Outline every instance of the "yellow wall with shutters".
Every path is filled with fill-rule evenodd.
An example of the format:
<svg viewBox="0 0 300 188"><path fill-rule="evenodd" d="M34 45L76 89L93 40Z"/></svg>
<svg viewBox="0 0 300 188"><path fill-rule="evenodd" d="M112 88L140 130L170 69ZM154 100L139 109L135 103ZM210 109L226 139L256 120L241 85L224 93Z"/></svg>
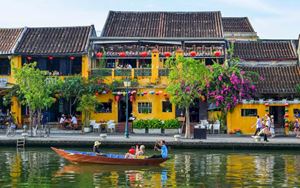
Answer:
<svg viewBox="0 0 300 188"><path fill-rule="evenodd" d="M266 107L265 104L238 104L234 109L233 111L228 113L227 118L227 126L228 130L227 131L228 133L232 132L236 129L240 129L242 133L243 134L247 134L249 135L254 133L255 131L255 126L253 126L256 122L256 117L246 117L241 115L241 110L244 109L257 109L257 114L261 117L266 116L264 115L268 112L265 111L270 107ZM287 121L295 121L295 118L294 109L300 109L300 104L290 104L286 107L288 110L288 112L286 112L288 115ZM283 106L285 105L281 103L279 104L270 104L270 106Z"/></svg>

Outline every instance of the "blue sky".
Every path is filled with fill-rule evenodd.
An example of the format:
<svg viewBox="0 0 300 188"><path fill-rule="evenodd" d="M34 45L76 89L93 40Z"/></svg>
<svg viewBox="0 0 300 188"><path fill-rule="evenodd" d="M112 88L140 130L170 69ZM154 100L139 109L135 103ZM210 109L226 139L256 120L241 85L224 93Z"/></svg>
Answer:
<svg viewBox="0 0 300 188"><path fill-rule="evenodd" d="M144 11L221 11L224 17L234 16L238 17L240 16L249 18L254 28L261 38L279 38L288 39L297 38L300 33L300 0L126 0L46 0L0 0L1 5L0 18L0 27L46 26L61 26L84 25L89 25L94 24L97 31L101 31L109 10Z"/></svg>

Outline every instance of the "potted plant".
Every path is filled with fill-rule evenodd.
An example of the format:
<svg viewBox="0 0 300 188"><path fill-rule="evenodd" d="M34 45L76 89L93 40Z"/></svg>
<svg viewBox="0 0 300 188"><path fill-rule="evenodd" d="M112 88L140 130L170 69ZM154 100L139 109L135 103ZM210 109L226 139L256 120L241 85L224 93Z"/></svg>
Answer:
<svg viewBox="0 0 300 188"><path fill-rule="evenodd" d="M77 110L81 112L82 112L83 120L83 131L86 132L91 132L90 121L90 119L91 113L95 111L96 105L98 101L97 102L96 96L88 94L87 95L83 95L80 99L79 106L78 104Z"/></svg>
<svg viewBox="0 0 300 188"><path fill-rule="evenodd" d="M134 121L133 122L133 132L136 133L140 134L145 133L146 133L147 125L147 120L136 120Z"/></svg>
<svg viewBox="0 0 300 188"><path fill-rule="evenodd" d="M181 126L179 121L176 119L171 119L169 120L165 120L163 123L163 127L162 132L165 134L177 134L181 131L179 130Z"/></svg>
<svg viewBox="0 0 300 188"><path fill-rule="evenodd" d="M150 134L161 134L161 130L163 127L163 126L162 122L158 119L152 119L148 120L149 135Z"/></svg>

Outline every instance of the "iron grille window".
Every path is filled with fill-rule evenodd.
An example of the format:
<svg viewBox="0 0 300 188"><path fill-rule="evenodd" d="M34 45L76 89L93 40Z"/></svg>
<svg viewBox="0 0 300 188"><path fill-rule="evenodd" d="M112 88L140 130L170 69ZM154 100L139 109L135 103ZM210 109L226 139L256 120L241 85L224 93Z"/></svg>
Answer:
<svg viewBox="0 0 300 188"><path fill-rule="evenodd" d="M295 118L299 118L300 116L300 109L293 109L294 115Z"/></svg>
<svg viewBox="0 0 300 188"><path fill-rule="evenodd" d="M152 103L146 102L140 102L142 103L138 103L138 113L143 113L147 114L148 113L152 113Z"/></svg>
<svg viewBox="0 0 300 188"><path fill-rule="evenodd" d="M104 102L102 103L101 103L96 106L96 112L99 113L111 113L112 111L112 103L110 102Z"/></svg>
<svg viewBox="0 0 300 188"><path fill-rule="evenodd" d="M241 109L241 116L242 116L246 117L244 116L248 117L251 116L249 117L253 117L257 116L257 109Z"/></svg>
<svg viewBox="0 0 300 188"><path fill-rule="evenodd" d="M172 112L172 105L170 101L162 101L162 112Z"/></svg>

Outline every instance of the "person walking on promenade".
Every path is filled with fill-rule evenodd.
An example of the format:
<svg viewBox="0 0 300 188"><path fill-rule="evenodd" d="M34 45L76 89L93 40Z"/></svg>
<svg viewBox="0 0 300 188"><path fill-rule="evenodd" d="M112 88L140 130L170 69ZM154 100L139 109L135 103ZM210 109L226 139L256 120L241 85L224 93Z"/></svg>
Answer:
<svg viewBox="0 0 300 188"><path fill-rule="evenodd" d="M267 142L269 142L267 138L268 136L269 134L270 136L270 132L268 126L265 126L263 129L262 128L258 134L259 136L263 136L264 137L264 141Z"/></svg>
<svg viewBox="0 0 300 188"><path fill-rule="evenodd" d="M274 138L275 136L275 130L274 117L275 116L271 115L270 125L270 129L271 137Z"/></svg>
<svg viewBox="0 0 300 188"><path fill-rule="evenodd" d="M299 138L300 137L299 132L299 122L298 117L295 121L294 126L294 132L296 133L296 137Z"/></svg>
<svg viewBox="0 0 300 188"><path fill-rule="evenodd" d="M258 114L257 117L256 124L253 125L252 128L256 125L256 130L253 136L254 136L258 135L256 134L259 133L262 127L262 123L260 118Z"/></svg>

